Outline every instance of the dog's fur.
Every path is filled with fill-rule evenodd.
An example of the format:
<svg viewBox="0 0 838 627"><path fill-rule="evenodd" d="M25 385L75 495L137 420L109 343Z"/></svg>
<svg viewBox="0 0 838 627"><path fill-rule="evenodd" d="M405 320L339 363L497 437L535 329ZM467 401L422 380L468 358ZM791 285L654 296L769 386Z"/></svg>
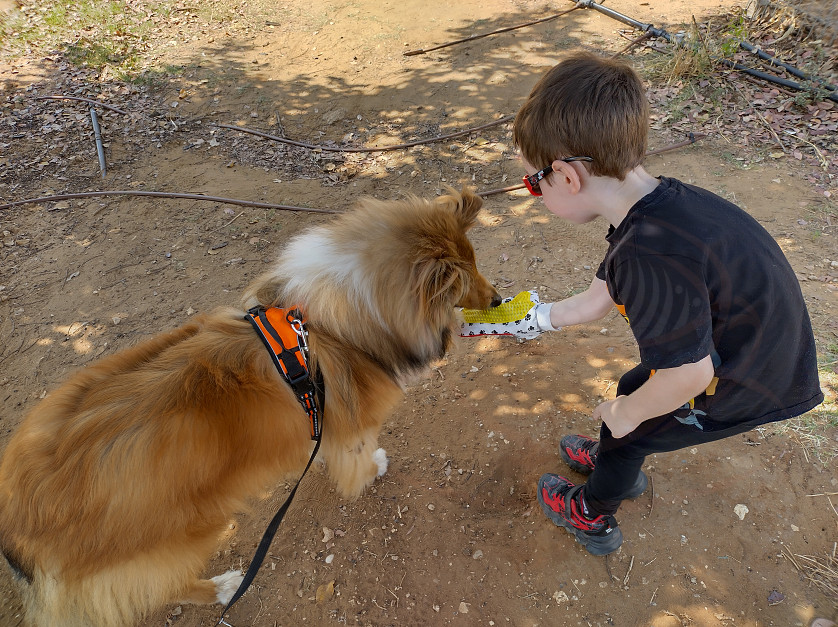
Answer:
<svg viewBox="0 0 838 627"><path fill-rule="evenodd" d="M288 474L302 471L312 451L308 420L287 384L280 378L266 349L241 311L225 307L81 370L34 408L9 443L0 466L0 548L20 583L28 622L39 627L121 626L135 624L143 615L169 602L226 602L242 578L234 572L208 580L199 577L229 521L249 497ZM398 202L367 201L326 225L309 229L289 242L275 268L257 280L244 296L246 305L300 305L307 319L313 368L323 374L326 391L321 452L328 471L341 494L352 499L386 469L386 455L377 446L378 431L401 396L405 379L444 354L458 325L454 307L485 308L500 301L496 291L477 270L473 248L466 236L482 203L471 191L452 192L433 201L412 198Z"/></svg>

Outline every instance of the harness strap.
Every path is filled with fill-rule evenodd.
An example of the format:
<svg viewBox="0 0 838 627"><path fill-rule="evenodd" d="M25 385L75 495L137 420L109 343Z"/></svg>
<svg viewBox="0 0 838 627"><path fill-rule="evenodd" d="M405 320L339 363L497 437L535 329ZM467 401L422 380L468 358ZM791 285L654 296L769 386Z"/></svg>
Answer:
<svg viewBox="0 0 838 627"><path fill-rule="evenodd" d="M321 429L321 422L315 396L315 386L310 376L307 361L307 350L305 324L303 317L298 309L265 308L260 306L250 309L245 316L257 332L268 350L276 368L283 376L294 391L310 422L310 435L313 440L319 437Z"/></svg>

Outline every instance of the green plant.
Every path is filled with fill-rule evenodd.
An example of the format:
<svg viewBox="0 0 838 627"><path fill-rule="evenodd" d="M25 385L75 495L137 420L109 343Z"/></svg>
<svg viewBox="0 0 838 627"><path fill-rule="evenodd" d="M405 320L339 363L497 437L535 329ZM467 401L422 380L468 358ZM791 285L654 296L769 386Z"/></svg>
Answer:
<svg viewBox="0 0 838 627"><path fill-rule="evenodd" d="M0 14L0 40L5 54L14 56L30 52L53 54L57 51L63 52L72 64L110 71L119 78L131 78L140 72L142 56L156 32L155 22L148 19L149 14L163 20L170 12L174 0L157 0L143 3L141 10L124 0L49 0L45 2L24 4L17 10Z"/></svg>
<svg viewBox="0 0 838 627"><path fill-rule="evenodd" d="M745 21L745 17L742 13L732 19L721 31L719 37L719 49L723 56L727 58L731 56L740 50L740 42L747 38L747 29Z"/></svg>

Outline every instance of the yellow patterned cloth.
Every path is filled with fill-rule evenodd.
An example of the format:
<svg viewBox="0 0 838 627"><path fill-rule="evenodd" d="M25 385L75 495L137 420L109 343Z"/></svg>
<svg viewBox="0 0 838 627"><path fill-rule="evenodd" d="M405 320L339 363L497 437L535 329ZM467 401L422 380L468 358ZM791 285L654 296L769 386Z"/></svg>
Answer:
<svg viewBox="0 0 838 627"><path fill-rule="evenodd" d="M524 319L528 311L538 303L537 298L534 301L533 294L529 291L523 291L510 300L505 300L503 303L496 307L484 310L466 309L462 309L463 320L467 323L505 323L518 321Z"/></svg>

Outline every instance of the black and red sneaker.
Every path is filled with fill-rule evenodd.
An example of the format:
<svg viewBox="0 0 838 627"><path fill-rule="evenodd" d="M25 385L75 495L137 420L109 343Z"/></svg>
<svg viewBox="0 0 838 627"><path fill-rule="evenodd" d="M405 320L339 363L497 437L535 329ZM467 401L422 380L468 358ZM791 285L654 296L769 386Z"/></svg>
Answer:
<svg viewBox="0 0 838 627"><path fill-rule="evenodd" d="M538 500L545 514L558 526L563 527L575 536L576 540L585 547L588 552L594 555L605 555L618 549L622 544L623 536L614 517L610 515L597 515L592 518L585 517L581 500L581 492L583 485L575 485L564 478L557 475L548 473L541 477L538 484Z"/></svg>
<svg viewBox="0 0 838 627"><path fill-rule="evenodd" d="M580 435L567 435L560 440L559 452L562 459L570 468L581 474L588 475L592 473L594 469L599 450L599 441ZM634 499L644 493L648 485L648 477L640 470L637 480L628 493L624 498Z"/></svg>
<svg viewBox="0 0 838 627"><path fill-rule="evenodd" d="M599 448L599 441L580 435L566 435L560 440L559 452L562 459L571 469L582 474L589 475L594 469Z"/></svg>

